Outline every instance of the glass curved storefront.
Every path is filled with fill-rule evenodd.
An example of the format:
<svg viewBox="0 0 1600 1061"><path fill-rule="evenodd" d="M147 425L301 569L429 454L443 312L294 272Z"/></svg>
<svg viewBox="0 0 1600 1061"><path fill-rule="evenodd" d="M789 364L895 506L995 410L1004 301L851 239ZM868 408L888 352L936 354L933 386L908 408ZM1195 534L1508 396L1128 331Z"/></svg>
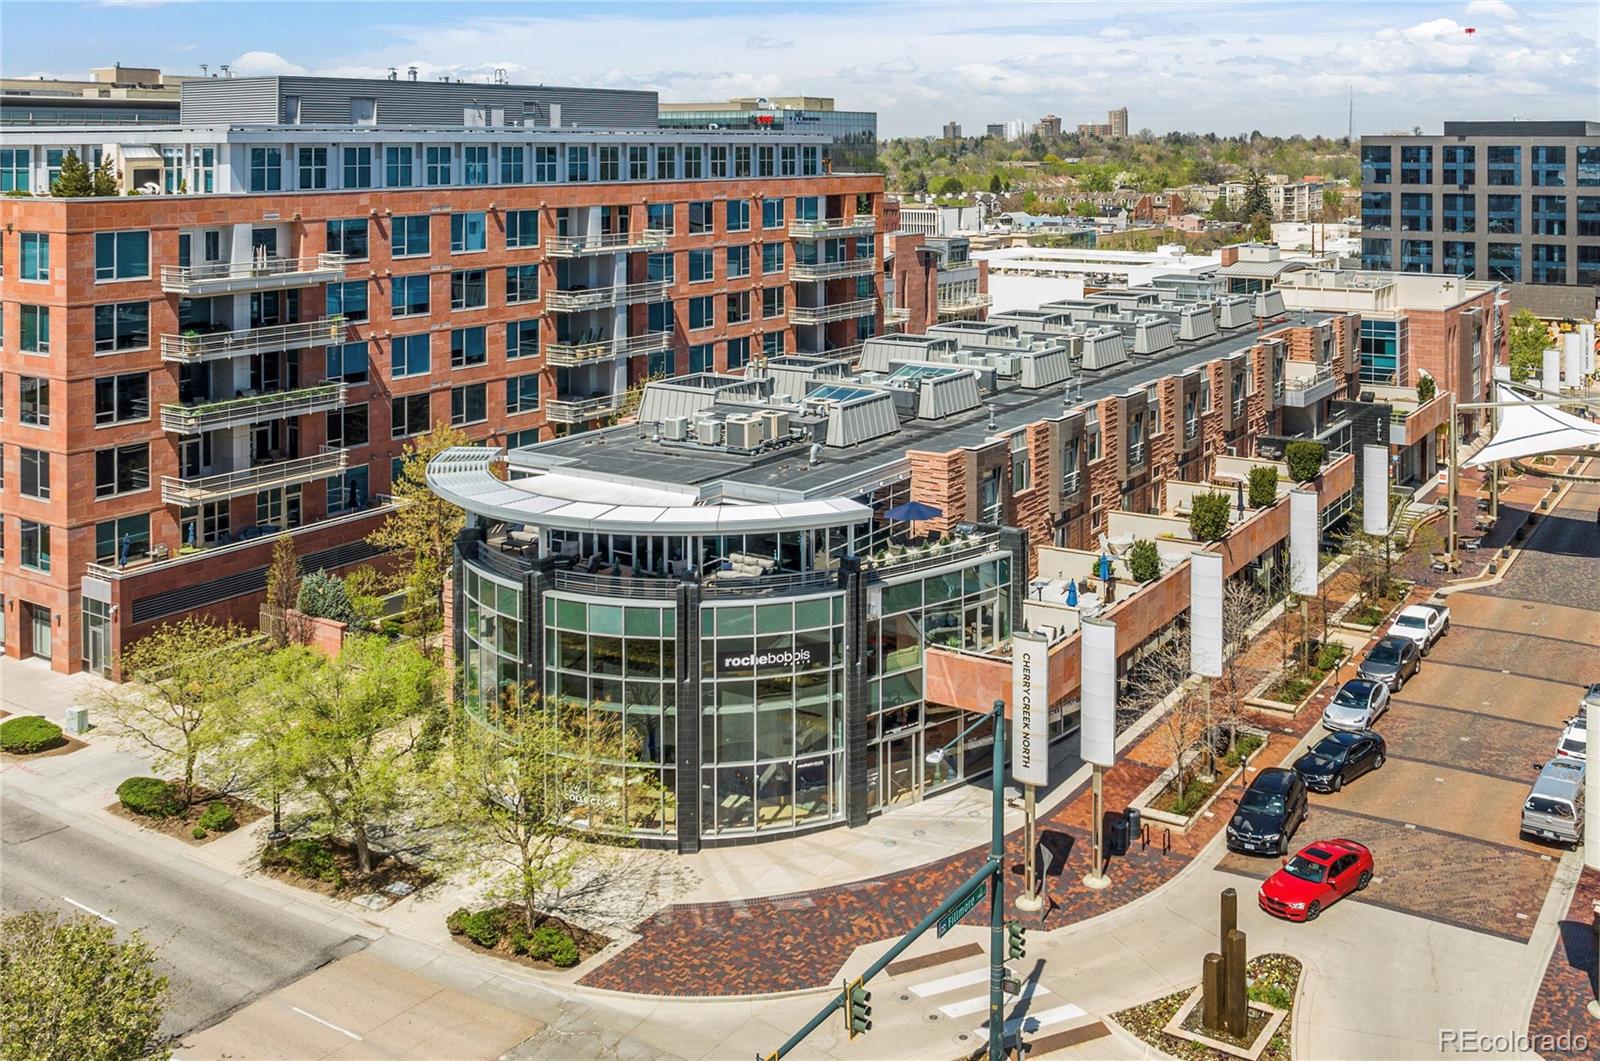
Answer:
<svg viewBox="0 0 1600 1061"><path fill-rule="evenodd" d="M471 565L464 565L461 629L465 642L460 653L463 667L463 693L467 706L485 721L493 722L503 700L523 687L521 662L523 647L523 590L520 582L492 574Z"/></svg>

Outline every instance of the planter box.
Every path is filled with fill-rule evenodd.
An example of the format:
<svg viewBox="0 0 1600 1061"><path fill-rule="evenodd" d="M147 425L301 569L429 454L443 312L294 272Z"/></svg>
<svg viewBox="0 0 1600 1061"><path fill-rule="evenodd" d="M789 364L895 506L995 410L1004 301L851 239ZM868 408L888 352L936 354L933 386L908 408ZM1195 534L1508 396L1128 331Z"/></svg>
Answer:
<svg viewBox="0 0 1600 1061"><path fill-rule="evenodd" d="M1139 808L1142 819L1177 828L1181 832L1185 832L1194 822L1205 814L1214 802L1234 784L1250 763L1266 749L1270 735L1264 730L1241 727L1241 732L1261 737L1263 742L1219 783L1207 799L1188 816L1152 808L1148 804L1163 792L1177 773L1177 767L1169 767L1132 801L1131 805Z"/></svg>

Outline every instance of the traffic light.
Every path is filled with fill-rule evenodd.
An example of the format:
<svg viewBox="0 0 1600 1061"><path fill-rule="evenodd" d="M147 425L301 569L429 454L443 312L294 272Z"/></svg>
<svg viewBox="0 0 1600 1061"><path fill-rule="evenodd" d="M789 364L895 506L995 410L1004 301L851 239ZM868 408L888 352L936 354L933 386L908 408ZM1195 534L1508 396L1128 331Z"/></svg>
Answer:
<svg viewBox="0 0 1600 1061"><path fill-rule="evenodd" d="M1025 928L1020 922L1012 921L1007 923L1008 943L1008 958L1013 959L1023 959L1026 954Z"/></svg>
<svg viewBox="0 0 1600 1061"><path fill-rule="evenodd" d="M847 984L845 993L849 1034L849 1039L871 1030L871 993L866 988L861 978Z"/></svg>

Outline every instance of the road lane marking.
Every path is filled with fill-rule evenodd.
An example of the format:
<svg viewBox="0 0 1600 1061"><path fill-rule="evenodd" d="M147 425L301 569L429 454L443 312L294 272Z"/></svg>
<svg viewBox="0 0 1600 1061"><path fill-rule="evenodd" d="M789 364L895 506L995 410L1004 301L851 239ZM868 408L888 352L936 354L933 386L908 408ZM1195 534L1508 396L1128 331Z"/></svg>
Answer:
<svg viewBox="0 0 1600 1061"><path fill-rule="evenodd" d="M297 1006L289 1007L295 1012L313 1021L340 1033L356 1041L363 1041L361 1036L351 1031L323 1019Z"/></svg>
<svg viewBox="0 0 1600 1061"><path fill-rule="evenodd" d="M952 1019L986 1010L989 1004L988 994L940 1006L940 1012ZM1042 985L1034 985L1030 988L1025 986L1023 996L1035 998L1050 995L1051 991ZM1007 996L1007 1005L1010 1005L1010 996Z"/></svg>
<svg viewBox="0 0 1600 1061"><path fill-rule="evenodd" d="M112 918L89 907L67 896L62 896L65 901L83 911L114 926L118 925L118 922Z"/></svg>
<svg viewBox="0 0 1600 1061"><path fill-rule="evenodd" d="M984 967L977 969L936 979L922 984L910 986L911 991L920 997L927 997L980 983L986 982L989 976L989 969Z"/></svg>

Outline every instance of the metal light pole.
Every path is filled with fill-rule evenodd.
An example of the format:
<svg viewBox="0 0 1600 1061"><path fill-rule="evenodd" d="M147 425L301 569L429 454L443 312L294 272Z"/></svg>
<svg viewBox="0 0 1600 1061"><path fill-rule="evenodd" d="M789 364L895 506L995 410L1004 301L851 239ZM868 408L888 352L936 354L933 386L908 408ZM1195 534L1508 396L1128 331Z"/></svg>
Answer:
<svg viewBox="0 0 1600 1061"><path fill-rule="evenodd" d="M991 878L990 905L989 1031L988 1054L990 1061L1004 1061L1004 965L1005 957L1004 902L1004 806L1005 734L1004 699L995 699L992 712L993 751L991 860L998 864Z"/></svg>
<svg viewBox="0 0 1600 1061"><path fill-rule="evenodd" d="M1455 393L1451 391L1448 398L1447 442L1447 517L1448 521L1447 554L1449 562L1453 568L1455 562L1457 549L1457 515L1456 504L1458 461L1458 445L1457 441L1458 429L1456 422L1457 411Z"/></svg>
<svg viewBox="0 0 1600 1061"><path fill-rule="evenodd" d="M1043 904L1037 873L1036 785L1029 783L1024 785L1024 809L1025 813L1024 834L1025 866L1025 885L1024 894L1018 896L1015 901L1017 908L1026 912L1037 912L1042 909Z"/></svg>

